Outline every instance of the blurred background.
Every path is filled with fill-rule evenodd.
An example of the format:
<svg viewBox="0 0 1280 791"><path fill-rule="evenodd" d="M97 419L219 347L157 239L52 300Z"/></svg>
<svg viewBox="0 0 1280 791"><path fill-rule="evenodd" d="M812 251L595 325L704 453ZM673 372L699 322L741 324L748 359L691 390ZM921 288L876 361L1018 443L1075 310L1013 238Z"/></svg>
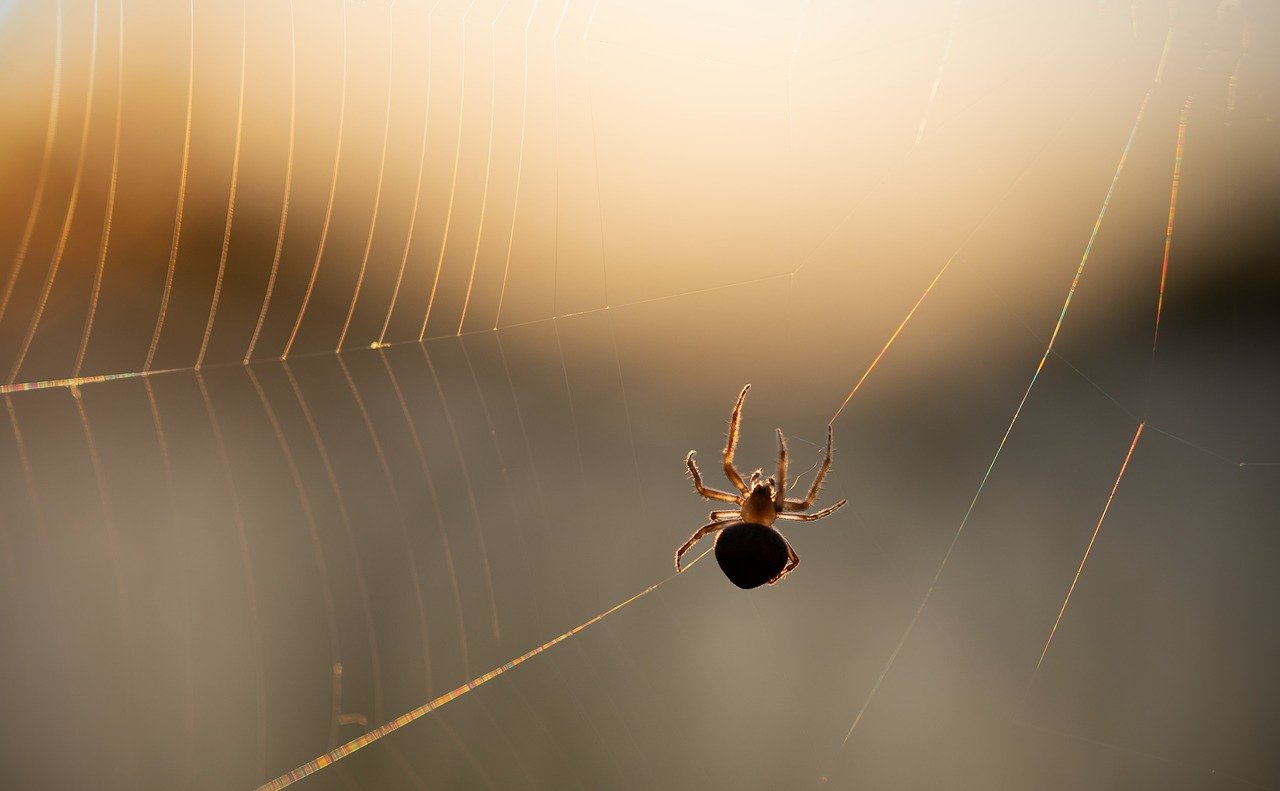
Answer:
<svg viewBox="0 0 1280 791"><path fill-rule="evenodd" d="M1280 574L1280 273L1275 208L1280 198L1280 10L1266 2L665 2L625 0L450 0L411 2L0 1L0 498L0 785L15 788L253 788L538 646L660 581L653 593L298 785L310 788L624 788L1095 789L1280 788ZM836 516L785 530L803 562L781 585L741 592L708 559L672 580L671 556L710 510L682 475L684 454L697 448L713 487L730 405L749 381L739 469L773 466L775 425L787 432L804 487L836 410L878 359L835 422L836 458L821 504L850 499ZM1090 553L1047 651L1045 644L1088 547Z"/></svg>

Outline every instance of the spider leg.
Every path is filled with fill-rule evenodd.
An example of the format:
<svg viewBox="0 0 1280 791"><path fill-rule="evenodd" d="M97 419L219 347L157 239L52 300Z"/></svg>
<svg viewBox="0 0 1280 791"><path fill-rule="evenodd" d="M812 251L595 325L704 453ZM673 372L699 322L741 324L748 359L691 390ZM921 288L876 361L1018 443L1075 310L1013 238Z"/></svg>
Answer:
<svg viewBox="0 0 1280 791"><path fill-rule="evenodd" d="M700 472L694 459L695 451L690 451L686 458L686 464L693 481L695 488L702 497L709 499L732 503L741 505L745 498L739 496L704 486Z"/></svg>
<svg viewBox="0 0 1280 791"><path fill-rule="evenodd" d="M811 514L791 513L782 513L776 516L780 520L808 522L817 520L828 516L846 504L848 500L842 500L833 505Z"/></svg>
<svg viewBox="0 0 1280 791"><path fill-rule="evenodd" d="M745 483L733 464L733 457L739 438L741 412L746 394L750 387L748 383L739 394L732 411L727 442L723 453L724 468L726 476L736 489L744 495L750 494L750 490Z"/></svg>
<svg viewBox="0 0 1280 791"><path fill-rule="evenodd" d="M819 494L832 462L833 430L829 424L825 456L821 466L806 497L802 501L788 498L782 502L781 510L788 511L804 511L811 507L816 500Z"/></svg>
<svg viewBox="0 0 1280 791"><path fill-rule="evenodd" d="M776 584L797 567L799 563L799 557L789 543L787 543L788 555L788 562L777 576L766 584L772 585Z"/></svg>
<svg viewBox="0 0 1280 791"><path fill-rule="evenodd" d="M740 519L741 515L740 509L732 509L730 510L714 510L709 513L709 518L714 521L730 521Z"/></svg>
<svg viewBox="0 0 1280 791"><path fill-rule="evenodd" d="M675 553L675 565L678 573L682 571L680 563L683 555L695 544L706 535L717 532L731 526L740 523L736 521L713 521L698 529Z"/></svg>
<svg viewBox="0 0 1280 791"><path fill-rule="evenodd" d="M779 456L774 504L776 510L780 511L784 509L787 481L787 471L788 465L786 440L780 428L776 430L779 446Z"/></svg>

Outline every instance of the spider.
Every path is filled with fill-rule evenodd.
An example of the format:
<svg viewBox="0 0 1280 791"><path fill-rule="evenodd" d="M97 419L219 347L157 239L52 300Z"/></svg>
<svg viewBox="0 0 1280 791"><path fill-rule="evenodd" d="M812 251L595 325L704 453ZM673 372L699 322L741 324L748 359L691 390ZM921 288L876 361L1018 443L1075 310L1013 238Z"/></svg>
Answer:
<svg viewBox="0 0 1280 791"><path fill-rule="evenodd" d="M677 571L681 571L681 557L698 541L708 534L716 533L715 554L722 571L736 586L745 589L776 583L797 567L800 559L787 541L772 525L778 520L809 522L826 517L845 505L847 499L811 514L800 513L810 508L817 498L832 461L833 428L828 424L826 450L821 466L806 497L802 500L787 498L787 445L781 429L776 429L779 446L777 477L762 478L763 470L755 470L747 484L734 466L733 455L738 442L742 407L749 388L749 383L741 391L732 410L728 438L723 455L725 475L741 494L734 494L705 487L692 450L687 455L686 464L696 490L703 498L732 503L740 508L710 512L710 522L697 530L674 554Z"/></svg>

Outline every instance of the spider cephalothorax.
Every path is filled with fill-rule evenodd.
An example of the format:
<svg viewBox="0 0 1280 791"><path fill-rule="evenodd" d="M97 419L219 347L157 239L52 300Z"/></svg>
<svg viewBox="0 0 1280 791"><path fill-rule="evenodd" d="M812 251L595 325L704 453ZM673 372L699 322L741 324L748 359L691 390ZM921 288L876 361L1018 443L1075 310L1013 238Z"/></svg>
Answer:
<svg viewBox="0 0 1280 791"><path fill-rule="evenodd" d="M696 490L705 498L736 504L739 508L710 512L711 522L699 529L677 551L675 557L676 569L680 570L681 557L702 537L716 532L715 554L724 573L739 588L752 588L777 582L798 565L799 559L794 550L780 533L771 526L777 521L813 521L829 515L845 504L846 499L812 514L801 513L814 505L832 461L833 432L829 424L825 454L821 466L807 495L803 500L787 498L787 450L785 438L778 428L779 458L777 476L762 478L763 470L755 470L746 483L733 465L733 456L738 441L742 406L750 384L741 390L732 412L727 443L723 455L725 475L739 493L733 494L705 487L691 449L685 461Z"/></svg>

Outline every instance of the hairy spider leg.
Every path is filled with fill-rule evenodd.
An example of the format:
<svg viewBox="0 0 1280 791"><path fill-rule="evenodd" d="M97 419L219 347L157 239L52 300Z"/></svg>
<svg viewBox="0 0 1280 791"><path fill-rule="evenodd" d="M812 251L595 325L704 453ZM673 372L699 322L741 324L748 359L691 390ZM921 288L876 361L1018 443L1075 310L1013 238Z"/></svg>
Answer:
<svg viewBox="0 0 1280 791"><path fill-rule="evenodd" d="M740 509L731 509L727 510L715 510L710 512L709 517L712 520L717 521L736 520L740 518L741 514Z"/></svg>
<svg viewBox="0 0 1280 791"><path fill-rule="evenodd" d="M707 487L703 484L701 475L694 459L696 451L690 451L686 458L686 464L693 481L695 488L701 496L708 499L734 503L740 505L745 501L743 497Z"/></svg>
<svg viewBox="0 0 1280 791"><path fill-rule="evenodd" d="M776 584L797 567L800 561L799 557L792 546L787 541L788 559L787 564L778 575L773 579L766 584L772 585Z"/></svg>
<svg viewBox="0 0 1280 791"><path fill-rule="evenodd" d="M741 412L746 395L750 388L750 384L746 384L740 393L732 410L728 436L723 456L725 474L728 479L743 496L750 494L750 490L739 473L734 466L733 457L739 438Z"/></svg>
<svg viewBox="0 0 1280 791"><path fill-rule="evenodd" d="M741 523L740 521L735 520L733 521L713 521L698 529L685 544L680 547L675 554L675 565L678 573L683 570L680 565L681 558L688 550L702 538L707 535Z"/></svg>
<svg viewBox="0 0 1280 791"><path fill-rule="evenodd" d="M832 462L833 436L833 428L829 424L825 456L821 466L806 497L802 500L784 499L781 510L786 511L804 511L811 507L817 499Z"/></svg>
<svg viewBox="0 0 1280 791"><path fill-rule="evenodd" d="M826 508L811 514L789 513L779 514L777 518L781 520L808 522L818 520L830 515L847 503L847 500L841 500L835 504Z"/></svg>
<svg viewBox="0 0 1280 791"><path fill-rule="evenodd" d="M776 485L774 500L774 508L780 512L784 509L787 482L788 462L786 441L782 431L779 427L776 431L779 445L779 456Z"/></svg>

